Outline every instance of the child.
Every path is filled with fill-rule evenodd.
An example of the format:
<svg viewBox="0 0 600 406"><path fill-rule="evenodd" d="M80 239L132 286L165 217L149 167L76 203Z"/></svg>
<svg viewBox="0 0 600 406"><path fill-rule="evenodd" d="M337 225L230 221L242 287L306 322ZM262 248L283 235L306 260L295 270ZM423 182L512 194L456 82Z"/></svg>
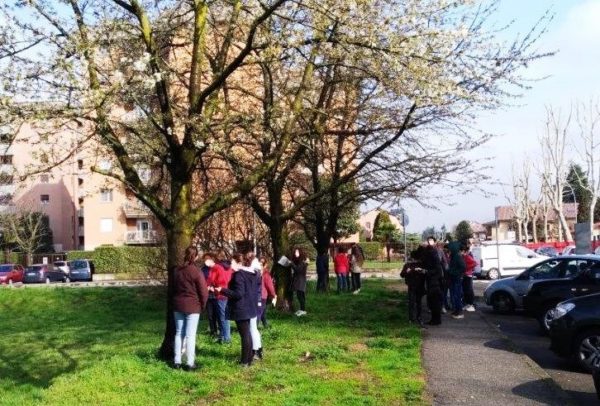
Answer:
<svg viewBox="0 0 600 406"><path fill-rule="evenodd" d="M463 279L463 294L465 307L464 308L465 311L471 312L475 311L474 302L473 277L473 273L477 263L472 256L468 245L463 245L463 258L465 262L466 268L465 273Z"/></svg>
<svg viewBox="0 0 600 406"><path fill-rule="evenodd" d="M422 249L420 246L417 250L411 252L409 261L404 266L400 275L405 281L408 286L408 290L409 304L408 308L409 314L409 322L423 325L421 317L422 305L421 307L422 298L425 294L425 271L422 267L421 261Z"/></svg>
<svg viewBox="0 0 600 406"><path fill-rule="evenodd" d="M347 278L349 271L349 263L348 256L341 249L337 248L336 253L334 259L334 269L337 279L337 292L338 294L348 289L347 283Z"/></svg>

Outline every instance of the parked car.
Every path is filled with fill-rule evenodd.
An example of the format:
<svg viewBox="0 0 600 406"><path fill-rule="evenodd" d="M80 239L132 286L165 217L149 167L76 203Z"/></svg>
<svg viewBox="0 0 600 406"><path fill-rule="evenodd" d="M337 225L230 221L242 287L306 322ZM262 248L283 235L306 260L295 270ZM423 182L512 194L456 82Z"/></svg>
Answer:
<svg viewBox="0 0 600 406"><path fill-rule="evenodd" d="M495 281L486 288L483 295L486 303L493 307L494 311L504 313L508 313L523 307L523 298L528 292L533 283L540 280L561 279L572 277L579 268L575 268L572 263L572 257L556 257L541 262L526 270L517 276Z"/></svg>
<svg viewBox="0 0 600 406"><path fill-rule="evenodd" d="M576 247L573 245L569 245L564 248L561 254L562 255L574 255L576 250Z"/></svg>
<svg viewBox="0 0 600 406"><path fill-rule="evenodd" d="M0 267L0 284L7 284L13 282L23 282L23 276L24 270L22 266L17 264L2 264Z"/></svg>
<svg viewBox="0 0 600 406"><path fill-rule="evenodd" d="M55 261L53 264L54 268L60 270L68 276L70 271L69 264L67 261Z"/></svg>
<svg viewBox="0 0 600 406"><path fill-rule="evenodd" d="M600 292L600 257L588 255L589 256L571 256L567 266L569 274L575 275L566 279L556 279L543 281L539 281L533 284L523 300L524 309L528 314L537 318L543 330L548 331L554 307L559 303L573 298Z"/></svg>
<svg viewBox="0 0 600 406"><path fill-rule="evenodd" d="M600 370L600 294L594 294L568 300L560 303L552 310L551 319L549 323L551 343L551 350L561 357L570 358L583 368L591 372L595 368Z"/></svg>
<svg viewBox="0 0 600 406"><path fill-rule="evenodd" d="M91 281L95 272L95 267L93 261L87 259L78 260L70 261L69 264L70 271L69 276L71 281Z"/></svg>
<svg viewBox="0 0 600 406"><path fill-rule="evenodd" d="M549 246L545 247L541 247L535 250L536 253L542 255L549 257L555 257L559 255L559 253L557 249L553 247Z"/></svg>
<svg viewBox="0 0 600 406"><path fill-rule="evenodd" d="M59 281L60 282L66 282L68 278L61 270L55 269L52 265L44 264L36 264L26 268L24 274L23 283L47 283Z"/></svg>
<svg viewBox="0 0 600 406"><path fill-rule="evenodd" d="M475 276L495 280L505 276L514 276L518 275L526 269L549 257L541 255L523 246L512 244L489 245L484 245L472 248L472 254L478 264L474 272Z"/></svg>

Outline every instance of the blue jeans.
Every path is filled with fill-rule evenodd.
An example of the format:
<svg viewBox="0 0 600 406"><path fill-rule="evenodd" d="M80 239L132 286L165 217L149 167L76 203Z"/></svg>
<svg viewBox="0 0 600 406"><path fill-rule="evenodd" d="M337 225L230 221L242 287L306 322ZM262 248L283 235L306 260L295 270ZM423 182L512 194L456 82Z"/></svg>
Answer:
<svg viewBox="0 0 600 406"><path fill-rule="evenodd" d="M182 344L184 337L186 340L186 345L187 365L192 367L195 363L195 354L196 334L200 315L197 313L186 313L174 311L176 330L174 345L174 364L181 364L182 352Z"/></svg>
<svg viewBox="0 0 600 406"><path fill-rule="evenodd" d="M463 294L462 287L462 276L451 276L450 292L453 309L455 313L461 313L463 308L462 299Z"/></svg>
<svg viewBox="0 0 600 406"><path fill-rule="evenodd" d="M224 300L216 300L217 304L216 308L217 312L217 318L219 326L220 334L220 338L223 342L227 343L231 343L231 337L230 322L226 316L226 307L228 302L225 298Z"/></svg>
<svg viewBox="0 0 600 406"><path fill-rule="evenodd" d="M347 285L347 275L343 274L338 274L336 275L337 279L337 292L339 293L347 290L348 286Z"/></svg>

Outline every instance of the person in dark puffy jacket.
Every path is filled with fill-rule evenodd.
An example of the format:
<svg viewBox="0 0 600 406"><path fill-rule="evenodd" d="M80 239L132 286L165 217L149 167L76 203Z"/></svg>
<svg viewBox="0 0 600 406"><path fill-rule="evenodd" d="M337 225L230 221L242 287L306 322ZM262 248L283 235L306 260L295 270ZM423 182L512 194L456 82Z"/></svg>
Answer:
<svg viewBox="0 0 600 406"><path fill-rule="evenodd" d="M302 251L297 247L293 252L291 264L292 272L292 291L296 293L300 305L300 309L295 314L300 317L307 314L306 309L306 296L307 272L307 262L306 257Z"/></svg>
<svg viewBox="0 0 600 406"><path fill-rule="evenodd" d="M252 337L250 329L250 320L257 315L257 277L256 273L251 271L249 261L244 262L244 258L242 254L235 254L232 258L231 266L234 272L231 280L227 288L216 287L211 289L228 297L227 312L229 319L235 321L241 340L241 366L246 367L251 366L253 360Z"/></svg>
<svg viewBox="0 0 600 406"><path fill-rule="evenodd" d="M462 299L463 293L462 289L463 277L466 270L466 265L463 257L463 253L462 249L464 244L458 241L453 241L448 244L448 249L450 253L450 259L448 272L450 279L450 292L453 310L452 317L456 319L460 319L464 318L463 311L463 306Z"/></svg>
<svg viewBox="0 0 600 406"><path fill-rule="evenodd" d="M185 367L186 370L194 370L197 368L195 362L195 353L196 335L200 314L205 307L208 299L208 292L206 282L202 273L196 266L195 263L198 258L198 252L195 247L191 246L186 249L184 263L174 270L173 287L173 304L176 332L174 342L174 360L173 367L177 369L181 368L182 356L182 345L185 338L186 346L187 363Z"/></svg>
<svg viewBox="0 0 600 406"><path fill-rule="evenodd" d="M442 298L443 278L443 272L440 257L436 247L428 245L422 249L421 260L422 267L427 271L425 276L427 295L427 303L431 313L431 319L427 324L434 326L441 324Z"/></svg>
<svg viewBox="0 0 600 406"><path fill-rule="evenodd" d="M422 299L425 294L425 274L426 272L421 262L421 258L423 251L423 247L419 247L418 249L411 252L410 258L404 266L400 274L408 286L408 303L409 321L412 323L422 324L421 314L422 310Z"/></svg>

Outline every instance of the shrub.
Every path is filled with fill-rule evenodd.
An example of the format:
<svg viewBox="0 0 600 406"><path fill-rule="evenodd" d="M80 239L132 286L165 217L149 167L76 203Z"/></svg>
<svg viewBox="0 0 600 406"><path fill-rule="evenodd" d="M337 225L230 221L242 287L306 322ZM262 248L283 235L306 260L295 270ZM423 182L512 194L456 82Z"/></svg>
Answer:
<svg viewBox="0 0 600 406"><path fill-rule="evenodd" d="M380 242L362 242L358 244L363 250L366 260L371 260L371 261L379 259L382 253L382 246Z"/></svg>
<svg viewBox="0 0 600 406"><path fill-rule="evenodd" d="M124 246L120 247L108 246L101 246L92 251L71 251L67 253L67 260L84 259L89 259L94 261L97 273L109 273L146 274L154 276L162 276L166 271L166 249L163 247L134 247Z"/></svg>

